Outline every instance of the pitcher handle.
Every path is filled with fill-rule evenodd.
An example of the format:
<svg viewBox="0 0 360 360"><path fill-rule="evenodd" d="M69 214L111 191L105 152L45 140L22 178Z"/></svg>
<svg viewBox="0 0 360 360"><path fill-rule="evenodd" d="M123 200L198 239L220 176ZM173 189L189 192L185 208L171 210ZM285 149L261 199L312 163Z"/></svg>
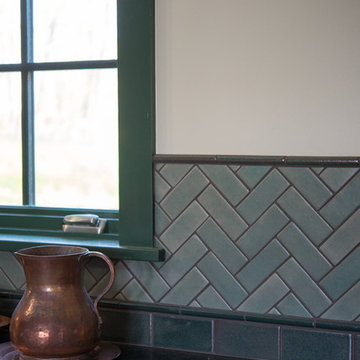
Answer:
<svg viewBox="0 0 360 360"><path fill-rule="evenodd" d="M94 302L94 305L95 311L99 321L99 325L103 324L102 323L102 320L98 310L98 304L102 297L109 291L112 286L114 282L115 276L115 272L114 267L110 259L104 254L100 252L94 251L90 251L85 254L84 253L84 258L87 257L99 257L104 260L107 264L109 268L110 272L110 279L107 285L104 289L97 297Z"/></svg>

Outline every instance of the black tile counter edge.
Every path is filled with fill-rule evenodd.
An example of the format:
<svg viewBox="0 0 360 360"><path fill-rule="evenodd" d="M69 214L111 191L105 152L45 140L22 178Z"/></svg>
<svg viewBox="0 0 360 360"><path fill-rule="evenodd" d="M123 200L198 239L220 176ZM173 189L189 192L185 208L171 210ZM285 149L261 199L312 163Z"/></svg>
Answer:
<svg viewBox="0 0 360 360"><path fill-rule="evenodd" d="M289 316L238 312L208 309L201 309L187 308L169 305L162 305L141 303L121 302L110 300L102 300L99 305L100 309L108 310L112 309L164 314L173 315L179 315L191 317L199 317L213 319L233 320L260 323L289 326L334 330L350 331L355 332L360 332L360 322L322 319L306 318ZM0 308L7 312L1 315L11 316L11 313L20 299L22 295L18 293L0 292L0 305L7 305Z"/></svg>
<svg viewBox="0 0 360 360"><path fill-rule="evenodd" d="M241 156L213 155L165 155L159 154L153 156L153 163L189 163L193 164L197 163L202 164L218 164L241 165L257 165L280 166L292 166L315 167L360 167L360 157L329 157L307 156Z"/></svg>

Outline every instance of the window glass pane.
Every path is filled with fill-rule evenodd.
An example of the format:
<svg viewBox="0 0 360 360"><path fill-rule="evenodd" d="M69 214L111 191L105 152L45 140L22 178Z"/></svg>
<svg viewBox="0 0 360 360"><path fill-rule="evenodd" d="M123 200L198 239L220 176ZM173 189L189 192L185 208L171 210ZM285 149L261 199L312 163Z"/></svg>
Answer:
<svg viewBox="0 0 360 360"><path fill-rule="evenodd" d="M21 60L20 30L20 1L8 0L0 0L0 42L1 46L0 55L0 63L19 63Z"/></svg>
<svg viewBox="0 0 360 360"><path fill-rule="evenodd" d="M101 69L99 70L77 70L36 72L34 76L35 100L35 167L36 189L36 205L41 206L114 209L118 209L118 126L117 95L117 69Z"/></svg>
<svg viewBox="0 0 360 360"><path fill-rule="evenodd" d="M37 62L56 61L92 60L115 59L117 56L117 41L116 0L33 0L34 22L34 59Z"/></svg>
<svg viewBox="0 0 360 360"><path fill-rule="evenodd" d="M21 79L19 73L0 73L0 96L1 100L0 113L0 205L22 205L22 190L21 145Z"/></svg>

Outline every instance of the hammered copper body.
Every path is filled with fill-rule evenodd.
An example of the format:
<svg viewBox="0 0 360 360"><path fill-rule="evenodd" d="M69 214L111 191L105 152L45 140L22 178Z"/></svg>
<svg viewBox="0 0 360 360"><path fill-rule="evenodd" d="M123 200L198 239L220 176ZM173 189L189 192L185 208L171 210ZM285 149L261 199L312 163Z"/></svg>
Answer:
<svg viewBox="0 0 360 360"><path fill-rule="evenodd" d="M22 263L25 273L27 286L24 294L13 314L10 323L10 338L14 347L24 355L40 358L61 358L68 357L89 352L96 347L100 340L100 328L101 320L97 308L98 301L110 288L114 279L114 268L110 260L102 253L89 251L87 248L66 246L41 246L21 250L15 253ZM83 280L84 262L91 256L97 256L106 261L110 269L110 281L104 290L97 298L93 304L84 287Z"/></svg>

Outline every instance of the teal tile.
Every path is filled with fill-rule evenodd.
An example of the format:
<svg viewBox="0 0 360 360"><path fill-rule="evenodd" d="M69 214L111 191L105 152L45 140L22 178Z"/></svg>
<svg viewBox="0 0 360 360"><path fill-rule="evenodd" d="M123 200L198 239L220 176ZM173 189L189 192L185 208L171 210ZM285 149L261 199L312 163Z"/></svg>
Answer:
<svg viewBox="0 0 360 360"><path fill-rule="evenodd" d="M140 302L147 303L152 303L153 301L151 298L142 287L137 280L133 279L126 286L122 291L121 293L124 298L128 301Z"/></svg>
<svg viewBox="0 0 360 360"><path fill-rule="evenodd" d="M320 176L321 178L332 190L337 192L355 173L359 171L357 168L327 168L322 172Z"/></svg>
<svg viewBox="0 0 360 360"><path fill-rule="evenodd" d="M120 293L118 293L113 299L117 300L121 302L126 301L125 297Z"/></svg>
<svg viewBox="0 0 360 360"><path fill-rule="evenodd" d="M311 205L318 209L328 201L332 195L332 193L319 179L309 168L297 167L282 167L281 171L286 177L307 200Z"/></svg>
<svg viewBox="0 0 360 360"><path fill-rule="evenodd" d="M311 167L311 168L315 173L319 175L324 169L323 167Z"/></svg>
<svg viewBox="0 0 360 360"><path fill-rule="evenodd" d="M262 181L241 203L237 208L238 213L250 224L254 223L258 218L285 190L289 184L281 174L276 170L272 170Z"/></svg>
<svg viewBox="0 0 360 360"><path fill-rule="evenodd" d="M359 302L360 294L360 284L359 282L353 287L332 305L326 312L321 315L321 318L328 319L347 321L354 321L360 314Z"/></svg>
<svg viewBox="0 0 360 360"><path fill-rule="evenodd" d="M282 336L282 360L317 360L322 359L335 360L349 360L351 355L351 338L350 334L342 333L320 331L304 330L289 328L284 328Z"/></svg>
<svg viewBox="0 0 360 360"><path fill-rule="evenodd" d="M201 308L201 306L197 301L193 301L192 303L188 305L189 307L194 308Z"/></svg>
<svg viewBox="0 0 360 360"><path fill-rule="evenodd" d="M360 360L360 335L356 335L355 338L355 358L353 359L357 360Z"/></svg>
<svg viewBox="0 0 360 360"><path fill-rule="evenodd" d="M311 313L316 317L320 315L324 311L331 305L331 301L310 277L296 262L294 259L289 259L277 272L287 284L295 295L296 295Z"/></svg>
<svg viewBox="0 0 360 360"><path fill-rule="evenodd" d="M3 270L0 267L0 289L4 291L12 291L12 292L17 290L15 286L10 282L8 278L5 274Z"/></svg>
<svg viewBox="0 0 360 360"><path fill-rule="evenodd" d="M172 189L170 193L164 198L160 204L167 214L173 219L177 217L198 195L207 185L209 182L207 178L202 174L198 168L194 168L186 175L176 187Z"/></svg>
<svg viewBox="0 0 360 360"><path fill-rule="evenodd" d="M312 207L305 200L294 188L290 188L278 201L278 203L281 207L292 219L297 225L307 236L313 243L317 245L321 243L325 238L331 234L332 229Z"/></svg>
<svg viewBox="0 0 360 360"><path fill-rule="evenodd" d="M159 206L155 203L154 210L155 210L154 219L155 234L159 236L160 236L163 231L170 225L171 221L171 220Z"/></svg>
<svg viewBox="0 0 360 360"><path fill-rule="evenodd" d="M242 265L244 265L247 259L230 239L210 217L197 231L197 233L208 247L211 249L227 268L233 274L239 270Z"/></svg>
<svg viewBox="0 0 360 360"><path fill-rule="evenodd" d="M159 271L162 276L167 282L170 286L174 286L200 259L207 251L206 247L199 239L195 234L169 259Z"/></svg>
<svg viewBox="0 0 360 360"><path fill-rule="evenodd" d="M164 304L168 304L186 306L193 301L193 299L197 297L207 285L208 283L207 279L200 273L198 269L194 268L171 289L161 301Z"/></svg>
<svg viewBox="0 0 360 360"><path fill-rule="evenodd" d="M331 270L332 266L328 261L322 254L312 243L300 230L295 224L291 223L277 236L280 241L287 249L302 267L311 275L313 279L317 281L321 279L327 272Z"/></svg>
<svg viewBox="0 0 360 360"><path fill-rule="evenodd" d="M20 288L25 282L25 277L23 268L21 264L20 263L11 252L2 252L1 250L0 255L0 263L1 267L3 270L7 275L16 288ZM0 288L3 289L5 288Z"/></svg>
<svg viewBox="0 0 360 360"><path fill-rule="evenodd" d="M205 352L211 352L212 348L212 322L209 320L196 320L193 318L182 318L171 316L167 316L153 315L153 327L154 347L161 347Z"/></svg>
<svg viewBox="0 0 360 360"><path fill-rule="evenodd" d="M170 190L171 188L169 184L156 172L154 174L154 197L156 202L160 202L164 197Z"/></svg>
<svg viewBox="0 0 360 360"><path fill-rule="evenodd" d="M233 206L237 204L247 195L248 191L246 187L242 183L226 165L201 165L200 168L207 176L216 187L226 198Z"/></svg>
<svg viewBox="0 0 360 360"><path fill-rule="evenodd" d="M272 308L268 313L268 314L275 315L281 315L281 314L276 308Z"/></svg>
<svg viewBox="0 0 360 360"><path fill-rule="evenodd" d="M263 314L269 311L280 299L284 297L289 290L285 283L281 280L277 274L274 274L270 277L253 293L238 307L238 311L259 313Z"/></svg>
<svg viewBox="0 0 360 360"><path fill-rule="evenodd" d="M115 271L115 275L114 284L106 295L106 298L111 298L115 296L130 280L133 276L124 265L122 261L118 261L114 266ZM90 295L92 296L96 296L104 289L108 282L109 278L110 277L106 276L96 283L96 286L91 290Z"/></svg>
<svg viewBox="0 0 360 360"><path fill-rule="evenodd" d="M353 177L348 184L337 193L334 198L329 201L323 208L320 212L323 217L334 227L338 227L353 211L355 211L360 204L360 173L359 173Z"/></svg>
<svg viewBox="0 0 360 360"><path fill-rule="evenodd" d="M255 187L260 180L270 171L271 167L269 166L241 166L241 168L237 171L237 175L251 188Z"/></svg>
<svg viewBox="0 0 360 360"><path fill-rule="evenodd" d="M147 262L135 261L124 261L125 265L129 268L131 272L137 279L152 297L156 301L160 299L169 289L169 287L163 279L151 264Z"/></svg>
<svg viewBox="0 0 360 360"><path fill-rule="evenodd" d="M238 247L243 251L245 255L251 258L255 256L265 245L271 241L282 228L286 225L289 220L285 214L275 205L273 205L260 217L254 225L250 227L246 233L241 237L237 243Z"/></svg>
<svg viewBox="0 0 360 360"><path fill-rule="evenodd" d="M327 292L332 299L336 300L360 279L360 248L358 247L347 257L340 263L320 282L320 286Z"/></svg>
<svg viewBox="0 0 360 360"><path fill-rule="evenodd" d="M256 256L249 262L246 265L236 276L244 288L250 293L272 273L288 258L289 254L282 246L277 240L274 240L269 244Z"/></svg>
<svg viewBox="0 0 360 360"><path fill-rule="evenodd" d="M102 328L102 339L105 340L131 344L150 345L150 314L145 313L122 311L116 311L113 309L101 309L100 313L103 321Z"/></svg>
<svg viewBox="0 0 360 360"><path fill-rule="evenodd" d="M199 202L214 219L220 226L228 235L233 240L237 238L247 227L247 225L230 205L219 193L213 186L209 186L199 197Z"/></svg>
<svg viewBox="0 0 360 360"><path fill-rule="evenodd" d="M96 280L100 280L105 274L109 272L109 268L107 264L104 261L104 260L98 257L94 257L90 258L86 265L87 270L91 273Z"/></svg>
<svg viewBox="0 0 360 360"><path fill-rule="evenodd" d="M205 289L203 293L197 298L198 303L204 308L213 309L227 310L231 310L231 309L228 305L223 299L216 291L213 287L209 286L209 287Z"/></svg>
<svg viewBox="0 0 360 360"><path fill-rule="evenodd" d="M92 287L96 284L96 280L89 272L85 267L83 277L84 285L89 294L90 292Z"/></svg>
<svg viewBox="0 0 360 360"><path fill-rule="evenodd" d="M304 306L294 294L288 294L277 306L277 307L282 315L295 316L301 317L312 318L312 316Z"/></svg>
<svg viewBox="0 0 360 360"><path fill-rule="evenodd" d="M219 293L231 307L235 308L244 300L247 295L246 292L230 273L226 269L213 254L208 254L198 265L198 269L201 271L211 284Z"/></svg>
<svg viewBox="0 0 360 360"><path fill-rule="evenodd" d="M154 164L154 168L156 171L160 171L163 166L165 166L165 164L163 163L156 163Z"/></svg>
<svg viewBox="0 0 360 360"><path fill-rule="evenodd" d="M166 164L160 171L161 174L171 186L175 186L186 174L191 168L193 166L189 164Z"/></svg>
<svg viewBox="0 0 360 360"><path fill-rule="evenodd" d="M339 228L321 245L320 249L330 260L333 264L337 264L355 247L360 243L360 239L359 235L360 231L360 208Z"/></svg>
<svg viewBox="0 0 360 360"><path fill-rule="evenodd" d="M171 252L175 252L195 231L205 220L208 216L206 212L203 209L197 202L193 202L167 229L160 237L160 239Z"/></svg>
<svg viewBox="0 0 360 360"><path fill-rule="evenodd" d="M262 326L233 321L217 320L215 322L215 338L214 345L216 354L245 358L275 360L279 359L279 327L275 326Z"/></svg>

